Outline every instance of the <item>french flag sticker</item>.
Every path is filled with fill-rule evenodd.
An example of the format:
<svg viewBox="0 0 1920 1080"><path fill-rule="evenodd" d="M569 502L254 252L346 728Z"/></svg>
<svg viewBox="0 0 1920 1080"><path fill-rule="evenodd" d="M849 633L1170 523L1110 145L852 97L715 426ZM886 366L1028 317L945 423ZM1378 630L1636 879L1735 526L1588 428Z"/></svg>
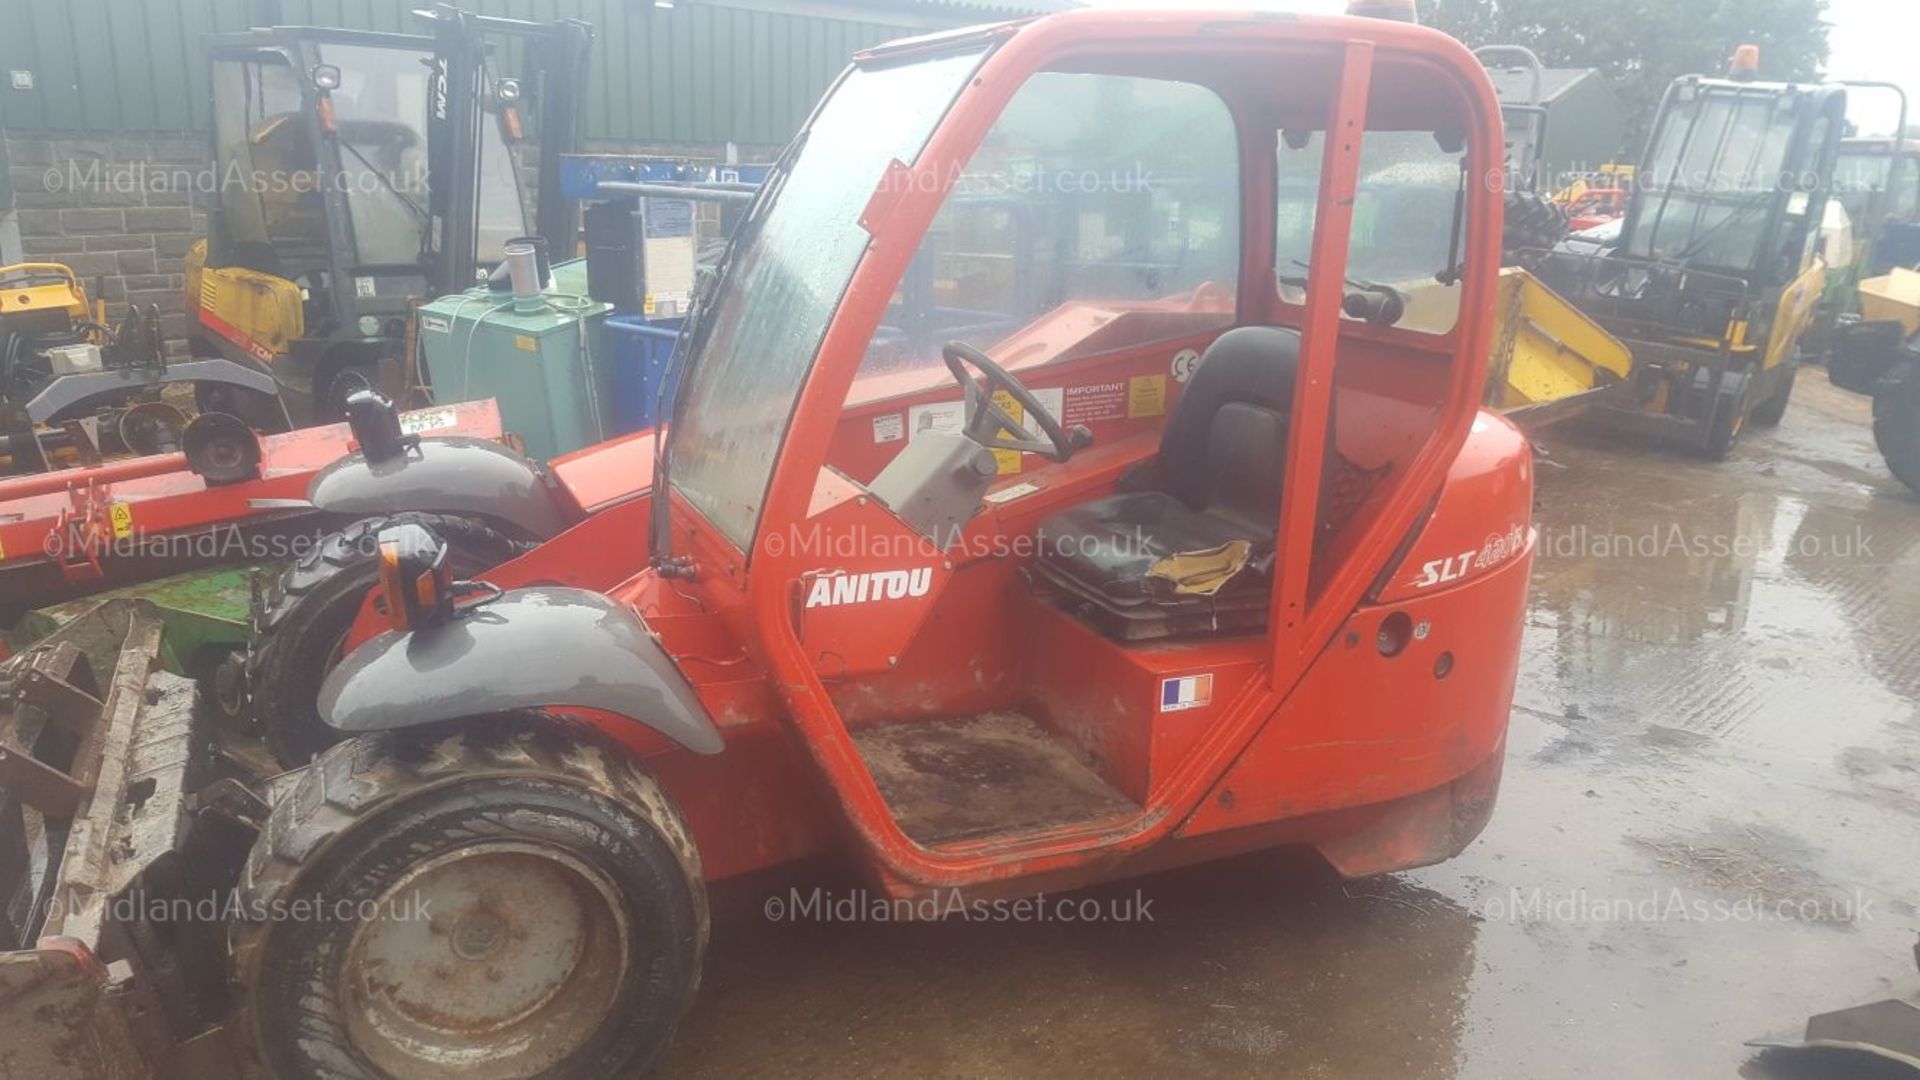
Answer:
<svg viewBox="0 0 1920 1080"><path fill-rule="evenodd" d="M1160 711L1169 712L1204 707L1211 703L1213 684L1213 674L1198 675L1163 679L1161 685Z"/></svg>

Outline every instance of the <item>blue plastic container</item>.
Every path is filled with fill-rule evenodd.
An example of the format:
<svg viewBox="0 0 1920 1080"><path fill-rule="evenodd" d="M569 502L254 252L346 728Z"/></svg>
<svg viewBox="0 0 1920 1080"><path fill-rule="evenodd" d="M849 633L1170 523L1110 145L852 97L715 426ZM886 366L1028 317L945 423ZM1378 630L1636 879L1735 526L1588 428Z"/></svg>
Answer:
<svg viewBox="0 0 1920 1080"><path fill-rule="evenodd" d="M634 315L611 315L605 319L605 332L612 356L612 434L626 434L657 426L663 418L659 413L670 408L675 389L669 376L681 319L650 319ZM663 397L661 393L663 380L668 382Z"/></svg>

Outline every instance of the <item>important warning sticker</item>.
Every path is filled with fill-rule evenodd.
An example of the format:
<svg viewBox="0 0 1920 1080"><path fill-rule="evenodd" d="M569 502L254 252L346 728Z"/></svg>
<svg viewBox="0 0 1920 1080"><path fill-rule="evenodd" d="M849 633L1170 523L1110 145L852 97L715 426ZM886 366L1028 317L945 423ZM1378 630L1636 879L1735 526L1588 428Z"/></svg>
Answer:
<svg viewBox="0 0 1920 1080"><path fill-rule="evenodd" d="M1127 414L1128 387L1126 382L1114 381L1065 388L1062 422L1068 426L1124 419Z"/></svg>
<svg viewBox="0 0 1920 1080"><path fill-rule="evenodd" d="M874 443L885 443L902 440L905 436L905 416L899 413L891 413L874 417L872 421L872 434Z"/></svg>
<svg viewBox="0 0 1920 1080"><path fill-rule="evenodd" d="M918 439L923 433L934 432L957 433L961 431L964 407L961 401L950 401L911 406L907 414L907 431L910 439Z"/></svg>

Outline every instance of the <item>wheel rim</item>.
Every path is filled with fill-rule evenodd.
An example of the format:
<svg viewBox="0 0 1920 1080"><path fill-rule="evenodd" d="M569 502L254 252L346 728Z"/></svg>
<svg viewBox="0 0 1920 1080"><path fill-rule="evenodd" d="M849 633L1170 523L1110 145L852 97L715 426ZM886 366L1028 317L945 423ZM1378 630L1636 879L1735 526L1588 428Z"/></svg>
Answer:
<svg viewBox="0 0 1920 1080"><path fill-rule="evenodd" d="M423 862L385 891L375 909L345 916L364 918L349 945L339 987L350 1039L367 1060L389 1075L416 1078L460 1077L464 1080L504 1080L540 1074L585 1047L602 1025L626 981L630 926L608 878L563 852L538 843L502 842L470 846Z"/></svg>

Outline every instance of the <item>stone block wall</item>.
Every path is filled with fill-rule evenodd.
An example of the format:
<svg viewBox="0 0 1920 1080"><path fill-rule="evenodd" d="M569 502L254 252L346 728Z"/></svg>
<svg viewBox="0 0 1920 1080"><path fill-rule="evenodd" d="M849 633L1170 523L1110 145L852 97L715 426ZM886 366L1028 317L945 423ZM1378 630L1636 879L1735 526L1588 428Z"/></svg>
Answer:
<svg viewBox="0 0 1920 1080"><path fill-rule="evenodd" d="M206 211L216 179L206 136L194 133L131 133L100 135L0 130L14 195L20 257L29 261L51 261L71 265L90 291L106 298L110 319L117 321L129 305L159 305L170 354L185 355L187 322L182 260L189 247L207 231ZM698 145L637 145L594 142L582 148L587 153L626 153L700 161L724 161L725 147ZM530 212L536 185L537 146L530 142L517 149ZM778 148L752 146L739 154L743 161L769 161ZM3 252L0 263L16 253Z"/></svg>
<svg viewBox="0 0 1920 1080"><path fill-rule="evenodd" d="M205 136L188 133L137 133L106 135L72 134L4 131L21 256L26 260L59 262L71 266L90 290L105 298L110 319L117 320L128 305L158 305L171 352L185 353L186 314L182 260L191 244L206 232L205 193L213 178Z"/></svg>

